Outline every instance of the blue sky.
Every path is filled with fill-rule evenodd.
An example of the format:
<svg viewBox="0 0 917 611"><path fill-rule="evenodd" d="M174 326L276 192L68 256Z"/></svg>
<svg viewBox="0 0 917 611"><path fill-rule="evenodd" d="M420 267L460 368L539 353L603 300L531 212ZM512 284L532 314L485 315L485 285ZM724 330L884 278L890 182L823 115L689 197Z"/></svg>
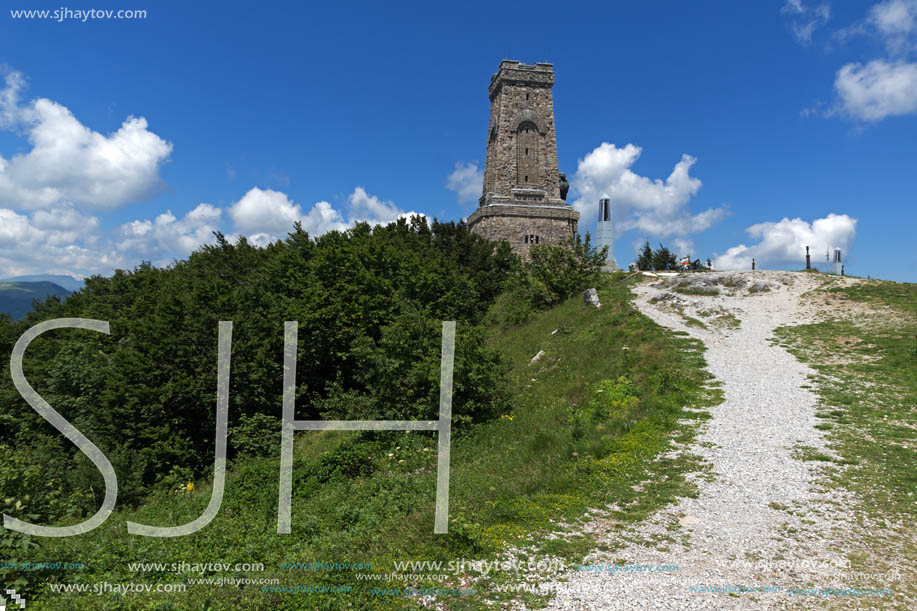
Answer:
<svg viewBox="0 0 917 611"><path fill-rule="evenodd" d="M288 3L95 1L87 5L10 0L0 19L0 276L45 272L85 275L132 267L145 258L164 265L210 239L213 229L263 242L282 235L298 219L314 234L362 220L381 223L411 211L442 219L462 219L476 206L487 135L489 78L503 58L555 64L554 92L559 163L574 185L568 200L582 210L581 231L594 231L596 199L604 191L613 197L619 234L614 250L621 265L633 260L634 246L645 239L717 261L719 268L747 266L753 255L761 268L800 268L804 243L822 258L827 243L844 248L848 273L917 282L917 181L917 0L870 2L535 3L496 5L489 3ZM147 10L146 18L13 18L10 10Z"/></svg>

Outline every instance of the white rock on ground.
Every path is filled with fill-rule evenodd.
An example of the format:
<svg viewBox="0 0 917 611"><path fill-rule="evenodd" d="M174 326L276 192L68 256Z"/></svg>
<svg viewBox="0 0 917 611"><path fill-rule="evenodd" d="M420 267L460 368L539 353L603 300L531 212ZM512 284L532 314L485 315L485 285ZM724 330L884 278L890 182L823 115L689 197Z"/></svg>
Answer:
<svg viewBox="0 0 917 611"><path fill-rule="evenodd" d="M593 305L597 308L601 307L601 305L596 288L590 288L583 292L583 299L585 304L589 305Z"/></svg>

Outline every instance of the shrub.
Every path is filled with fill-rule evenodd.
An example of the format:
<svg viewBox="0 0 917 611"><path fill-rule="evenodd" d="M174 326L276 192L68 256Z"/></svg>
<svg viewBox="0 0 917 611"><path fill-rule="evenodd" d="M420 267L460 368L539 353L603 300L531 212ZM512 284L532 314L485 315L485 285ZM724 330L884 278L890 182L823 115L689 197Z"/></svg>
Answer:
<svg viewBox="0 0 917 611"><path fill-rule="evenodd" d="M531 259L525 267L535 289L532 294L535 306L539 308L547 308L563 301L597 281L607 252L607 248L597 252L591 245L588 233L584 241L578 233L572 247L560 246L535 245L530 250Z"/></svg>
<svg viewBox="0 0 917 611"><path fill-rule="evenodd" d="M600 271L605 259L607 249L597 250L591 245L589 234L583 239L578 233L571 245L536 245L531 247L530 260L517 266L515 273L505 283L507 290L497 301L491 314L495 321L505 326L520 324L537 311L547 309L598 283L600 278Z"/></svg>
<svg viewBox="0 0 917 611"><path fill-rule="evenodd" d="M237 454L252 456L258 456L279 455L281 439L281 420L276 417L261 413L250 414L243 414L239 419L239 424L228 428L228 442L231 449Z"/></svg>

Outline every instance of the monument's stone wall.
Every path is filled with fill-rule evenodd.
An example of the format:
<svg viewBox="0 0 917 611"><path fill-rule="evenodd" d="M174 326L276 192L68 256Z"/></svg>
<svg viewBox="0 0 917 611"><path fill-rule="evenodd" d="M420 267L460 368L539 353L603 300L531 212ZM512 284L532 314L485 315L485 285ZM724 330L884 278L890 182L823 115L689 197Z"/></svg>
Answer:
<svg viewBox="0 0 917 611"><path fill-rule="evenodd" d="M507 240L516 252L527 258L531 244L562 244L573 240L580 214L567 205L561 194L561 181L558 169L552 93L554 74L552 64L540 63L526 65L516 61L504 60L491 79L489 91L491 106L483 189L478 208L467 220L471 231L493 240Z"/></svg>
<svg viewBox="0 0 917 611"><path fill-rule="evenodd" d="M535 206L528 208L517 206L500 207L491 206L479 208L469 219L473 231L495 241L508 241L517 253L527 255L528 247L534 243L541 244L564 244L573 239L577 229L578 213L568 207L562 208Z"/></svg>

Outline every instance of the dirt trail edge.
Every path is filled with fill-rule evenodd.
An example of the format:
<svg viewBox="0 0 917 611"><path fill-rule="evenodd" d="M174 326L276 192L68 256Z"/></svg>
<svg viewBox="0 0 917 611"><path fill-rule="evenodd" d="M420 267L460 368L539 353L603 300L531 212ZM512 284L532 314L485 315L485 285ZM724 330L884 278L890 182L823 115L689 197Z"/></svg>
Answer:
<svg viewBox="0 0 917 611"><path fill-rule="evenodd" d="M821 606L835 603L827 597L789 592L794 588L852 587L844 577L847 547L844 534L853 528L852 499L844 490L822 490L817 480L819 462L801 460L800 453L817 452L833 456L816 424L816 395L809 389L811 369L770 340L776 327L815 322L815 310L804 308L800 297L820 282L812 274L757 271L660 276L636 286L636 306L661 326L688 333L706 344L708 369L722 385L725 401L709 410L712 418L702 426L695 445L681 450L700 456L710 464L710 475L695 474L698 498L684 498L635 527L605 532L600 542L623 547L609 553L596 552L585 559L592 569L569 572L567 581L541 583L541 591L556 593L549 606L556 609L748 609ZM675 543L648 543L662 535L674 536ZM645 565L633 573L627 565Z"/></svg>

